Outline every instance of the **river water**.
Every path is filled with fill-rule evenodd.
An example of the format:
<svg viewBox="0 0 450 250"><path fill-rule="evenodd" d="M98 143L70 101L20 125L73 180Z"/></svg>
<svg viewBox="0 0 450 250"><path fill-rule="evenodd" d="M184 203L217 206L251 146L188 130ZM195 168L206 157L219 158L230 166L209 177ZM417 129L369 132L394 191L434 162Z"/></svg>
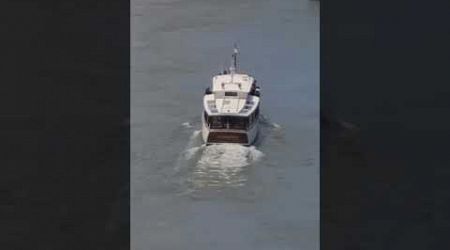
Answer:
<svg viewBox="0 0 450 250"><path fill-rule="evenodd" d="M199 250L264 249L319 249L319 2L307 0L231 0L227 1L207 0L132 0L131 27L131 249L163 250L168 249ZM212 76L228 66L231 58L232 47L235 41L240 49L239 69L257 77L262 93L262 107L261 138L256 145L249 147L233 145L202 146L200 132L203 91L211 82Z"/></svg>

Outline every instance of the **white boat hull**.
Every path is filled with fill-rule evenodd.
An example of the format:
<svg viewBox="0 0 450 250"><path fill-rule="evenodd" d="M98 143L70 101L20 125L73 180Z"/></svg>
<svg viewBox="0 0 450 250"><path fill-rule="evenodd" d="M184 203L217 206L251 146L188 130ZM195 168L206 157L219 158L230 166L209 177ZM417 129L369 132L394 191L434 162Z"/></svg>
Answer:
<svg viewBox="0 0 450 250"><path fill-rule="evenodd" d="M229 71L225 71L214 76L212 80L212 86L207 88L203 97L202 132L202 137L205 144L212 144L231 143L245 145L250 145L254 143L258 135L259 125L260 89L256 84L256 79L250 75L243 72L237 72L237 57L238 51L236 45L232 54L233 62Z"/></svg>
<svg viewBox="0 0 450 250"><path fill-rule="evenodd" d="M220 129L212 129L208 128L203 118L202 119L202 137L205 144L214 144L229 143L233 143L245 145L252 145L255 141L257 137L259 130L259 122L255 122L252 127L247 130ZM228 135L229 139L231 134L231 139L225 140L218 139L214 141L210 136L214 135L216 134ZM244 140L239 138L247 138Z"/></svg>

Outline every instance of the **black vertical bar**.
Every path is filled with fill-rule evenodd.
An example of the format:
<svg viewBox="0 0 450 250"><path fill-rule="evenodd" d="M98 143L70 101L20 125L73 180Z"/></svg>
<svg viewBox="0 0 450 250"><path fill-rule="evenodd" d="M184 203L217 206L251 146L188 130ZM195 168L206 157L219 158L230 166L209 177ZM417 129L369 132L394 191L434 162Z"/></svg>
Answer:
<svg viewBox="0 0 450 250"><path fill-rule="evenodd" d="M321 213L321 249L449 249L450 203L448 197L450 193L449 176L450 120L448 114L450 110L448 66L450 62L448 23L449 1L440 1L429 4L422 1L321 1Z"/></svg>
<svg viewBox="0 0 450 250"><path fill-rule="evenodd" d="M58 1L3 1L0 7L1 15L0 28L3 32L1 40L2 56L0 112L1 163L0 186L1 234L0 249L129 249L129 64L129 31L130 27L129 0L72 1Z"/></svg>

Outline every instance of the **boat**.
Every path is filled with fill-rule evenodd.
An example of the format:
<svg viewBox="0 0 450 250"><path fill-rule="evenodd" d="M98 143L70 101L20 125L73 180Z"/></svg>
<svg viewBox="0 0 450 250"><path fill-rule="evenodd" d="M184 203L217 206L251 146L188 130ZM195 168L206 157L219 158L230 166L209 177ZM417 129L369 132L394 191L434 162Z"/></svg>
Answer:
<svg viewBox="0 0 450 250"><path fill-rule="evenodd" d="M237 70L237 60L238 50L235 44L233 52L231 66L226 70L214 76L212 80L212 86L207 88L204 95L203 100L202 131L202 138L206 145L228 143L234 143L248 146L254 144L258 135L260 114L260 88L257 84L256 80L253 76Z"/></svg>

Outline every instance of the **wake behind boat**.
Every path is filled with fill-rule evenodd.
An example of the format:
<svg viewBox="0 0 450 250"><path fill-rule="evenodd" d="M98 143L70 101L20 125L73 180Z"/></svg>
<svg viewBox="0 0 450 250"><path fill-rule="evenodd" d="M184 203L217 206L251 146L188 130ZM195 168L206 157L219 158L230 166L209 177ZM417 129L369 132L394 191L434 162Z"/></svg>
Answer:
<svg viewBox="0 0 450 250"><path fill-rule="evenodd" d="M245 145L250 145L254 143L258 133L259 128L260 98L260 89L256 84L256 79L249 75L241 72L237 72L237 57L238 51L235 46L232 56L233 60L232 65L229 70L214 76L212 82L212 87L206 89L203 101L204 111L202 117L202 136L205 144L228 143L235 143Z"/></svg>

